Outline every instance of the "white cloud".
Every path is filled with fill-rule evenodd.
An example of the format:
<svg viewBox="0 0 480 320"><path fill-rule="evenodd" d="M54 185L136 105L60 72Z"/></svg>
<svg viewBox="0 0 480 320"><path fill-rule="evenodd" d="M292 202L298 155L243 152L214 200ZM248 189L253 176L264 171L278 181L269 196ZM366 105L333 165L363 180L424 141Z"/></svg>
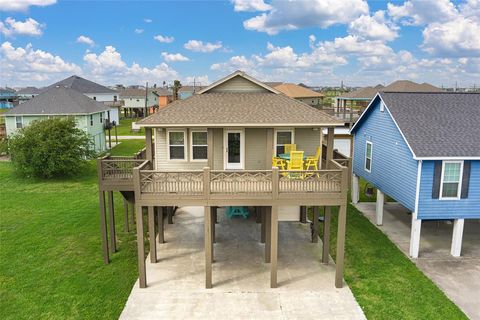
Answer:
<svg viewBox="0 0 480 320"><path fill-rule="evenodd" d="M231 0L231 1L234 5L234 11L238 12L245 11L267 11L273 9L270 5L265 3L264 0Z"/></svg>
<svg viewBox="0 0 480 320"><path fill-rule="evenodd" d="M179 53L174 54L172 53L162 52L161 54L162 56L166 62L176 62L189 61L189 58Z"/></svg>
<svg viewBox="0 0 480 320"><path fill-rule="evenodd" d="M144 32L144 29L137 28L135 30L134 28L134 32L137 34L140 34Z"/></svg>
<svg viewBox="0 0 480 320"><path fill-rule="evenodd" d="M397 6L388 2L388 13L395 21L399 20L406 25L420 25L435 22L443 22L448 21L455 17L458 12L454 4L447 0L410 0L405 2L401 5Z"/></svg>
<svg viewBox="0 0 480 320"><path fill-rule="evenodd" d="M120 53L112 46L106 46L104 51L100 54L90 53L85 54L84 57L85 64L84 73L95 80L104 82L121 83L144 83L145 81L156 82L160 82L173 79L178 77L177 72L171 68L165 63L161 63L151 68L142 66L135 62L130 66L123 60Z"/></svg>
<svg viewBox="0 0 480 320"><path fill-rule="evenodd" d="M212 43L208 42L204 43L203 41L195 40L189 40L188 42L183 45L185 49L197 52L209 53L219 49L222 48L222 43L219 41L215 43Z"/></svg>
<svg viewBox="0 0 480 320"><path fill-rule="evenodd" d="M29 7L30 6L46 6L54 4L58 1L55 0L0 0L0 11L26 11Z"/></svg>
<svg viewBox="0 0 480 320"><path fill-rule="evenodd" d="M311 1L295 0L286 1L280 0L274 0L271 5L272 9L267 12L247 20L243 24L246 29L258 31L273 35L283 30L292 30L305 27L318 27L325 28L335 24L346 24L364 14L369 14L368 3L364 0L345 0L341 1L335 0L309 0Z"/></svg>
<svg viewBox="0 0 480 320"><path fill-rule="evenodd" d="M158 35L154 36L154 39L162 43L172 43L174 41L174 37Z"/></svg>
<svg viewBox="0 0 480 320"><path fill-rule="evenodd" d="M367 39L374 39L386 41L391 41L398 37L397 30L399 28L392 23L386 20L384 11L381 10L376 12L373 16L367 15L363 15L353 21L349 23L348 29L350 34L357 35L363 37Z"/></svg>
<svg viewBox="0 0 480 320"><path fill-rule="evenodd" d="M153 21L154 20L147 18L145 18L143 19L145 23L152 23Z"/></svg>
<svg viewBox="0 0 480 320"><path fill-rule="evenodd" d="M15 47L9 42L3 42L0 47L0 63L2 66L2 80L12 82L16 85L30 85L33 83L44 83L52 80L64 75L74 73L80 73L81 70L76 64L64 61L61 57L42 50L34 50L30 43L24 47Z"/></svg>
<svg viewBox="0 0 480 320"><path fill-rule="evenodd" d="M210 84L210 81L208 75L204 75L200 76L187 76L182 83L182 84L187 85L192 85L205 86Z"/></svg>
<svg viewBox="0 0 480 320"><path fill-rule="evenodd" d="M0 33L4 34L7 37L18 35L38 36L42 35L45 25L40 23L35 20L31 18L26 19L24 22L20 21L16 21L13 17L7 17L4 22L0 22Z"/></svg>
<svg viewBox="0 0 480 320"><path fill-rule="evenodd" d="M77 43L81 43L86 44L90 46L94 46L95 44L95 42L90 38L86 36L82 35L80 35L76 40Z"/></svg>
<svg viewBox="0 0 480 320"><path fill-rule="evenodd" d="M480 57L480 21L475 21L470 18L465 18L460 16L460 17L445 23L434 23L430 24L424 29L423 34L424 40L422 46L426 51L436 56L455 56L459 57L470 56Z"/></svg>

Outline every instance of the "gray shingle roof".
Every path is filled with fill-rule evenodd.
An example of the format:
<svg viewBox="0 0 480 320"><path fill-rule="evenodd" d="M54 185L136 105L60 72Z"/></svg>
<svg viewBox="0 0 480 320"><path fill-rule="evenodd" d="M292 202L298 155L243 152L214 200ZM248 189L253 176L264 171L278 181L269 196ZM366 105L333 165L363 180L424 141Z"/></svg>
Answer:
<svg viewBox="0 0 480 320"><path fill-rule="evenodd" d="M113 93L117 93L116 91L99 84L83 78L75 75L72 76L53 84L46 88L47 89L58 86L61 86L73 89L85 94L90 93L107 93L111 94Z"/></svg>
<svg viewBox="0 0 480 320"><path fill-rule="evenodd" d="M96 101L73 89L62 87L53 87L33 98L13 108L6 112L6 115L58 115L81 114L89 114L109 110L111 109L104 104Z"/></svg>
<svg viewBox="0 0 480 320"><path fill-rule="evenodd" d="M18 94L37 94L41 93L42 90L38 88L34 87L26 87L21 89L16 92Z"/></svg>
<svg viewBox="0 0 480 320"><path fill-rule="evenodd" d="M447 93L443 92L431 93L419 93L381 92L380 96L400 128L417 158L432 157L480 157L480 93Z"/></svg>
<svg viewBox="0 0 480 320"><path fill-rule="evenodd" d="M208 93L196 95L184 100L177 100L150 116L137 123L142 125L175 126L199 125L224 126L233 125L256 126L264 124L277 125L321 125L343 125L343 123L321 111L281 94L269 93L242 93L227 92L223 93Z"/></svg>

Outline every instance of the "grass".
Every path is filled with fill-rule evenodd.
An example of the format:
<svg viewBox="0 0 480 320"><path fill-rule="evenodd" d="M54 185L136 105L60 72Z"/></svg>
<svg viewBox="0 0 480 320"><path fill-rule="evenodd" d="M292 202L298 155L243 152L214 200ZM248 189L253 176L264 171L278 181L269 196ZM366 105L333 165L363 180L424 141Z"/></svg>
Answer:
<svg viewBox="0 0 480 320"><path fill-rule="evenodd" d="M94 161L83 174L75 178L46 181L23 178L15 175L11 164L3 161L0 165L0 245L0 318L8 319L117 319L122 310L137 276L136 259L136 246L134 232L123 233L123 219L117 218L117 232L119 247L119 252L113 255L111 265L104 265L102 258L99 224L98 193ZM140 145L138 141L125 141L113 151L117 154L129 155ZM121 197L116 193L114 202L117 208L122 208ZM121 209L117 213L123 214Z"/></svg>
<svg viewBox="0 0 480 320"><path fill-rule="evenodd" d="M94 162L80 177L50 181L27 179L14 175L12 165L3 161L0 165L0 275L0 319L116 319L120 314L137 277L135 232L124 233L122 216L116 217L119 252L113 255L111 265L103 265L99 229L98 194ZM466 319L465 315L380 231L353 207L348 207L345 267L345 278L366 315L370 319ZM143 140L126 140L111 151L116 155L129 155L143 147ZM336 215L332 214L331 254L335 258L336 230ZM115 193L115 206L122 209L121 198Z"/></svg>
<svg viewBox="0 0 480 320"><path fill-rule="evenodd" d="M139 132L134 132L131 130L131 126L132 122L135 122L141 119L131 118L123 118L125 119L120 119L120 124L116 127L117 129L117 135L120 136L144 136L145 134L143 127ZM111 130L112 139L114 139L115 135L115 129ZM108 131L106 131L107 137L108 135Z"/></svg>
<svg viewBox="0 0 480 320"><path fill-rule="evenodd" d="M345 279L368 319L468 319L458 307L428 278L389 240L387 236L372 224L356 208L349 204L347 212L347 223L345 257ZM337 216L335 210L332 216L330 255L335 259L336 247Z"/></svg>

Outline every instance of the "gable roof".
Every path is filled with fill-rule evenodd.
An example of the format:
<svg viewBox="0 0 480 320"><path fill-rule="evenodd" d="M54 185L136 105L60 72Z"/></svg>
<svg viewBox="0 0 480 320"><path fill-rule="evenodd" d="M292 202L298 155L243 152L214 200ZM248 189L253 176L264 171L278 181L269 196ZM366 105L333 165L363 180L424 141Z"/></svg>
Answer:
<svg viewBox="0 0 480 320"><path fill-rule="evenodd" d="M343 94L339 97L337 98L344 99L353 99L366 100L370 100L374 98L377 92L381 91L384 87L383 85L378 84L377 86L373 87L369 87L361 88L357 90L349 92Z"/></svg>
<svg viewBox="0 0 480 320"><path fill-rule="evenodd" d="M219 80L218 80L205 88L199 91L198 94L202 94L207 93L207 92L236 77L240 77L246 79L246 80L251 82L264 89L267 91L274 93L279 93L279 91L252 77L248 75L245 72L238 70L231 74Z"/></svg>
<svg viewBox="0 0 480 320"><path fill-rule="evenodd" d="M9 115L62 115L89 114L109 110L111 109L104 104L96 101L73 89L62 87L54 87L45 91L33 98L11 109L4 114Z"/></svg>
<svg viewBox="0 0 480 320"><path fill-rule="evenodd" d="M182 127L202 126L217 127L240 126L248 127L263 126L340 126L344 123L323 112L284 95L267 92L250 92L246 93L236 92L224 92L220 93L198 94L183 100L177 100L150 116L136 123L143 126L159 126Z"/></svg>
<svg viewBox="0 0 480 320"><path fill-rule="evenodd" d="M480 106L480 93L456 93L438 92L428 93L382 92L377 95L385 104L387 109L410 148L416 159L439 159L456 158L460 159L471 158L480 159ZM377 98L372 101L367 109L351 130L354 133L367 116Z"/></svg>
<svg viewBox="0 0 480 320"><path fill-rule="evenodd" d="M277 90L292 98L305 98L320 97L324 97L324 94L320 93L304 87L291 83L284 83L273 87Z"/></svg>
<svg viewBox="0 0 480 320"><path fill-rule="evenodd" d="M440 92L443 90L439 88L427 83L420 83L422 84L417 83L407 80L399 80L392 83L387 86L382 90L380 91L387 92Z"/></svg>
<svg viewBox="0 0 480 320"><path fill-rule="evenodd" d="M103 93L112 94L117 93L116 91L99 84L83 78L75 75L74 75L53 84L46 88L46 90L52 87L60 86L73 89L85 94L94 93L99 93L97 94Z"/></svg>
<svg viewBox="0 0 480 320"><path fill-rule="evenodd" d="M42 92L42 90L38 88L34 87L26 87L21 89L16 92L18 94L38 94Z"/></svg>

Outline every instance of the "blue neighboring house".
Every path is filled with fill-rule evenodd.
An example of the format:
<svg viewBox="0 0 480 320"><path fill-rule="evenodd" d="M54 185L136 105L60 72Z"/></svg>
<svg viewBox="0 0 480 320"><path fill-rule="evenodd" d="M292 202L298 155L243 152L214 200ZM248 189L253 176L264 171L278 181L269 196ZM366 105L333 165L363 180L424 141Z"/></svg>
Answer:
<svg viewBox="0 0 480 320"><path fill-rule="evenodd" d="M363 178L377 188L377 198L376 223L382 225L384 195L390 196L412 212L412 225L410 243L410 255L414 258L418 257L422 220L453 220L453 231L451 252L452 256L460 256L465 219L480 219L480 93L429 93L381 92L376 95L366 110L351 130L354 139L352 201L358 203L359 189L359 177Z"/></svg>
<svg viewBox="0 0 480 320"><path fill-rule="evenodd" d="M0 109L9 109L14 107L14 105L18 100L16 93L13 89L5 88L0 88Z"/></svg>

